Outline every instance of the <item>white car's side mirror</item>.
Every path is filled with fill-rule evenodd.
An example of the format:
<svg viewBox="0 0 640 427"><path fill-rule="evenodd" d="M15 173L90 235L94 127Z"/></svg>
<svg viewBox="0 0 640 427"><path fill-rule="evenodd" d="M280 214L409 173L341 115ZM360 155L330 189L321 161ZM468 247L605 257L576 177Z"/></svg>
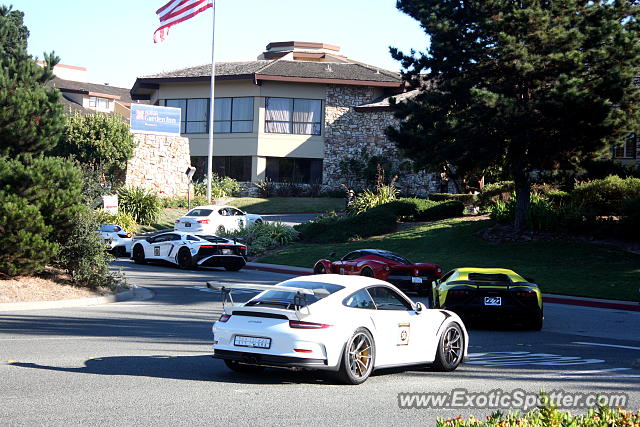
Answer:
<svg viewBox="0 0 640 427"><path fill-rule="evenodd" d="M421 302L417 302L415 306L415 309L416 313L420 313L424 308L423 304Z"/></svg>

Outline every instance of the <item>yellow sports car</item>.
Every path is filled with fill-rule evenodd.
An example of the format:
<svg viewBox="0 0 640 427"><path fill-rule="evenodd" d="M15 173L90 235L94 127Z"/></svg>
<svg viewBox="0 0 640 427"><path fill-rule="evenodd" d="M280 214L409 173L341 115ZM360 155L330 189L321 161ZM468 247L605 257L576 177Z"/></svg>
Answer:
<svg viewBox="0 0 640 427"><path fill-rule="evenodd" d="M510 269L492 268L467 268L454 269L432 283L434 308L441 308L455 312L465 319L476 317L483 317L512 320L523 323L529 330L541 330L543 323L543 307L541 291L532 279L527 280Z"/></svg>

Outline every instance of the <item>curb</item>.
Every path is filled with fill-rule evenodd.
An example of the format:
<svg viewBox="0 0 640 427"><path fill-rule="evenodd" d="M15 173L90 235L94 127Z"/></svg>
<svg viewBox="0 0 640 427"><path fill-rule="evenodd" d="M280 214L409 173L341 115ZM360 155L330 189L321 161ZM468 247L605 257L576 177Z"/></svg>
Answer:
<svg viewBox="0 0 640 427"><path fill-rule="evenodd" d="M135 300L140 301L151 299L154 295L153 291L144 288L138 287L134 285L131 289L113 295L75 299L52 301L21 302L15 303L0 303L0 312L11 311L50 309L73 307L84 307L100 305L111 303Z"/></svg>
<svg viewBox="0 0 640 427"><path fill-rule="evenodd" d="M619 310L640 312L640 303L636 302L616 300L610 300L549 294L543 295L543 302L550 303L579 306L585 307L600 308ZM244 268L254 270L296 275L309 275L313 274L313 270L309 268L273 265L274 264L256 263L252 262L247 264Z"/></svg>

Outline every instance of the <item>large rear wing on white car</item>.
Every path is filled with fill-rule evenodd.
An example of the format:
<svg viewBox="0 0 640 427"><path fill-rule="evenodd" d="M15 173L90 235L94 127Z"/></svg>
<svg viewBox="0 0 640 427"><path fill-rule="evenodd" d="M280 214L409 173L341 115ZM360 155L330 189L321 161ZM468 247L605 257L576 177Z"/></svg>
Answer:
<svg viewBox="0 0 640 427"><path fill-rule="evenodd" d="M312 289L297 287L280 286L244 283L228 283L208 281L207 288L220 291L222 296L223 310L225 307L225 303L228 302L234 304L231 292L233 290L251 290L263 291L274 290L280 292L295 293L294 300L295 311L297 312L302 308L307 306L306 296L314 296L318 298L323 298L331 294L329 291L323 288Z"/></svg>

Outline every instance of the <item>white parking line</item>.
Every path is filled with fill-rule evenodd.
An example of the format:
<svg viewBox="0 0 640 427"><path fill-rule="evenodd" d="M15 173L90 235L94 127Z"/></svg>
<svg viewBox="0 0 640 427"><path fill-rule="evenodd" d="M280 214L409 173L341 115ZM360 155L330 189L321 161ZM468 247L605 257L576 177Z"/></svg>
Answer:
<svg viewBox="0 0 640 427"><path fill-rule="evenodd" d="M628 346L621 345L607 344L602 343L582 342L572 342L572 344L595 346L608 347L625 349L634 350L640 351L640 347Z"/></svg>
<svg viewBox="0 0 640 427"><path fill-rule="evenodd" d="M574 371L557 373L557 375L565 376L571 376L578 375L576 376L589 375L604 373L607 373L621 371L631 370L631 368L609 368L611 369L592 370Z"/></svg>

